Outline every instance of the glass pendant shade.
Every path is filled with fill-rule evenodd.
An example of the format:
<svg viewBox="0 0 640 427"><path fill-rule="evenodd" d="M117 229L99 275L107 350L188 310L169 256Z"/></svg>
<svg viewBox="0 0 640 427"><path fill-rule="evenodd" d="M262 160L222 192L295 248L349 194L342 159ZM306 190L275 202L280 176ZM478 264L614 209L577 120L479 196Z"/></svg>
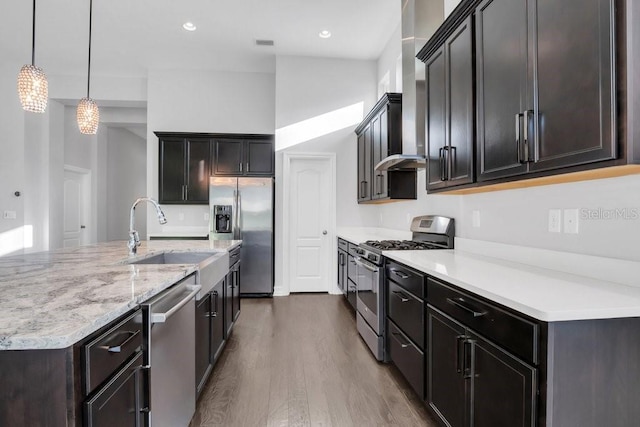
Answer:
<svg viewBox="0 0 640 427"><path fill-rule="evenodd" d="M38 113L44 113L47 105L48 97L48 84L46 76L42 69L36 66L28 64L23 66L19 73L17 87L22 108L26 111Z"/></svg>
<svg viewBox="0 0 640 427"><path fill-rule="evenodd" d="M97 132L99 121L99 108L95 101L90 98L85 98L80 99L77 109L77 121L79 129L82 134L95 135Z"/></svg>

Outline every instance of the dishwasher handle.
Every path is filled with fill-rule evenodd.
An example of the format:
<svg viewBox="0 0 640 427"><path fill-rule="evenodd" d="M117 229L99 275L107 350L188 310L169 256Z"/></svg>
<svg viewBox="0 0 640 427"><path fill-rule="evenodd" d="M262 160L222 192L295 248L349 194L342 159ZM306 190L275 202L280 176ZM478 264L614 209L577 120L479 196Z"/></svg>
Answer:
<svg viewBox="0 0 640 427"><path fill-rule="evenodd" d="M199 285L186 285L190 292L181 300L175 305L165 312L161 313L152 313L151 318L151 323L162 323L166 322L169 318L195 297L202 287Z"/></svg>

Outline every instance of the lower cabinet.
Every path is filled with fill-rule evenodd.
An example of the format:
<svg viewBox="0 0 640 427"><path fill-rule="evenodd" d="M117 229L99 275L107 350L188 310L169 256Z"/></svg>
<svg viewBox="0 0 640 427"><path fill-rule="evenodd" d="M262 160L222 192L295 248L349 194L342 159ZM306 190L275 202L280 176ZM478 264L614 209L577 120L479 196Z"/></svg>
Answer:
<svg viewBox="0 0 640 427"><path fill-rule="evenodd" d="M425 334L424 321L424 303L423 299L425 283L425 276L418 272L403 265L389 261L386 265L386 290L388 298L387 329L387 346L388 358L398 369L416 392L420 398L424 399L425 389L424 385L425 373L424 338Z"/></svg>
<svg viewBox="0 0 640 427"><path fill-rule="evenodd" d="M474 333L463 325L428 305L427 314L428 336L427 403L444 424L452 427L463 426L535 426L536 373L536 369L492 343Z"/></svg>
<svg viewBox="0 0 640 427"><path fill-rule="evenodd" d="M238 261L231 266L225 280L224 311L224 319L225 339L230 336L234 324L240 313L240 261Z"/></svg>
<svg viewBox="0 0 640 427"><path fill-rule="evenodd" d="M196 350L195 348L196 360L195 364L196 370L196 390L197 396L199 396L209 377L214 365L218 358L225 344L224 329L223 304L222 296L224 291L225 278L216 284L211 291L196 304Z"/></svg>

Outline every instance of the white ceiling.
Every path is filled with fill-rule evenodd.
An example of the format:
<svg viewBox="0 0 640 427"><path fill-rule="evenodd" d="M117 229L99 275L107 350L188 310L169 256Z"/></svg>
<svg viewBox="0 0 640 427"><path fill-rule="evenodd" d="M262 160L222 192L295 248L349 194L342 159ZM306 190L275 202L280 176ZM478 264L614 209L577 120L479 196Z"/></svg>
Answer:
<svg viewBox="0 0 640 427"><path fill-rule="evenodd" d="M115 0L93 0L93 16L92 74L104 75L145 77L149 68L215 69L274 72L276 55L297 55L376 60L400 21L400 0ZM87 63L89 0L39 0L37 4L36 47L36 65L41 66L47 74L85 75ZM0 58L29 64L31 52L31 0L1 0L0 13L3 23L0 27ZM275 47L255 47L255 39L270 39L275 41ZM193 21L199 29L192 33L182 30L182 23ZM328 39L320 39L317 34L324 29L330 30L334 36Z"/></svg>

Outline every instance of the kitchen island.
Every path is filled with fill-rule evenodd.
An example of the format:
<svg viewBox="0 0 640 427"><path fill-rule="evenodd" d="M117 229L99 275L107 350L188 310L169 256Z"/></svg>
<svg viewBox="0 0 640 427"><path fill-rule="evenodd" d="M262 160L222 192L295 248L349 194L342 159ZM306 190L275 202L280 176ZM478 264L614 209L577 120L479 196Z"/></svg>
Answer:
<svg viewBox="0 0 640 427"><path fill-rule="evenodd" d="M81 343L92 338L102 330L136 310L141 304L197 272L197 264L130 264L162 253L173 252L209 252L224 263L228 263L228 252L240 245L242 241L148 241L141 244L135 257L128 257L126 242L112 242L75 248L0 258L0 362L0 376L5 386L0 394L0 424L32 424L28 420L47 420L48 425L80 425L82 417L81 400L88 387L81 377Z"/></svg>

